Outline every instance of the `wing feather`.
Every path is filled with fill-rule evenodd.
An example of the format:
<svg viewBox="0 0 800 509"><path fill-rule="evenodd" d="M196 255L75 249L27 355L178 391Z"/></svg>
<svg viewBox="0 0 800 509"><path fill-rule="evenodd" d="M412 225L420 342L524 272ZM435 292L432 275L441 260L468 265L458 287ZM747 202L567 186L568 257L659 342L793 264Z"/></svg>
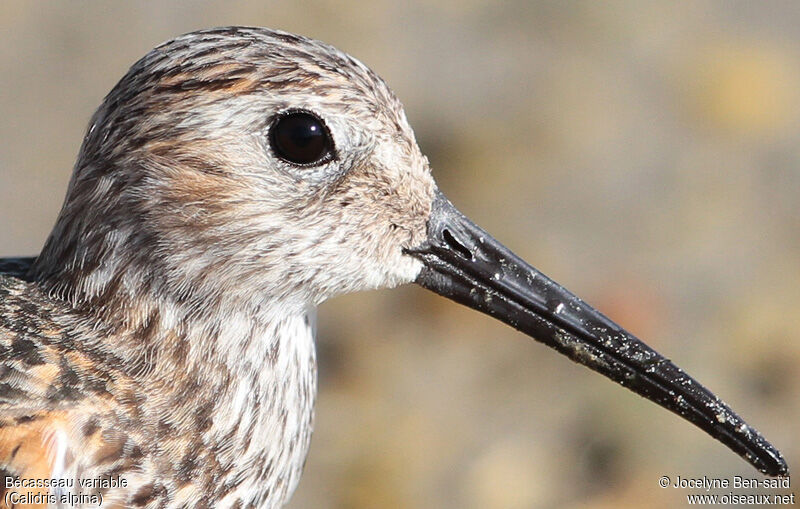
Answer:
<svg viewBox="0 0 800 509"><path fill-rule="evenodd" d="M10 506L10 493L29 496L48 491L37 489L6 487L5 476L23 479L47 479L52 477L60 459L56 456L65 446L57 440L69 426L69 410L76 407L92 393L86 389L85 382L74 367L81 352L75 349L74 332L69 325L70 321L68 310L52 301L33 284L13 276L27 271L24 261L11 264L6 260L0 260L0 292L0 482L0 509ZM45 505L31 504L24 507L45 507Z"/></svg>

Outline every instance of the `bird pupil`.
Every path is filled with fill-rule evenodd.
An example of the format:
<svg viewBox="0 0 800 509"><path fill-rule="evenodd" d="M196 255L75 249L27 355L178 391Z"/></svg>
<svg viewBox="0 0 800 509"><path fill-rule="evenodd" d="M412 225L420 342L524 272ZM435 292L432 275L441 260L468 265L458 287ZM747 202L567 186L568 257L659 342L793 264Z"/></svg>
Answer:
<svg viewBox="0 0 800 509"><path fill-rule="evenodd" d="M327 131L317 117L309 113L303 112L295 112L284 115L277 120L272 129L271 138L274 151L281 158L291 163L305 165L323 162L330 153L330 141Z"/></svg>

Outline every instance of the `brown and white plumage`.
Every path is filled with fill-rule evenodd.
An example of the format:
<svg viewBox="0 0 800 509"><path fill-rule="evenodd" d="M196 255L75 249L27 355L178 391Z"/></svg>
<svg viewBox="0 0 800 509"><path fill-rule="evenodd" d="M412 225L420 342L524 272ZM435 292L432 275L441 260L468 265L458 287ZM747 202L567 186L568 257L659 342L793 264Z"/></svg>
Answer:
<svg viewBox="0 0 800 509"><path fill-rule="evenodd" d="M155 48L131 68L96 111L83 144L60 216L41 254L29 268L25 261L6 263L0 284L0 467L9 475L22 477L126 478L127 488L102 490L105 507L278 507L286 501L297 484L310 437L316 384L312 309L329 295L413 281L422 264L401 252L423 239L435 187L397 99L380 79L359 62L325 44L286 33L256 28L222 28L184 35ZM323 118L335 142L336 157L324 165L301 169L278 159L269 149L266 132L277 113L294 109L312 110Z"/></svg>
<svg viewBox="0 0 800 509"><path fill-rule="evenodd" d="M437 189L400 105L384 82L359 62L323 43L282 32L236 27L190 33L161 45L135 64L106 98L94 116L80 152L62 211L39 257L0 262L0 468L10 478L73 480L73 485L50 490L14 486L3 495L71 495L68 505L98 505L92 495L102 495L105 507L281 507L297 486L313 427L316 369L313 338L315 305L341 293L413 282L499 319L701 427L767 475L786 475L788 468L780 453L727 405L680 368L521 259L459 213ZM287 155L278 126L291 126L299 114L308 124L297 145L318 147L317 156ZM81 488L80 480L117 481L113 487Z"/></svg>

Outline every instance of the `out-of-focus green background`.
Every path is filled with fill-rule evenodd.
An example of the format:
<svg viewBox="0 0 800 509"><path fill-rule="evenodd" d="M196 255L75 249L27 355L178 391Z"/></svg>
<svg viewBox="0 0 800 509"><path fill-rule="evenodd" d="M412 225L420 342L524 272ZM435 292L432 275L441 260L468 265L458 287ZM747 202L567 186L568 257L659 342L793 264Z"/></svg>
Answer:
<svg viewBox="0 0 800 509"><path fill-rule="evenodd" d="M376 69L398 92L442 188L462 210L529 261L620 322L708 385L784 451L791 466L800 468L800 60L800 3L795 1L587 2L397 1L247 2L36 2L4 0L0 12L0 256L37 254L57 214L88 118L126 68L158 42L197 28L231 24L261 25L293 31L330 42ZM672 507L685 505L686 490L659 488L658 478L760 476L734 454L692 426L487 317L413 287L338 298L320 308L319 342L321 373L317 428L305 474L291 508L405 508Z"/></svg>

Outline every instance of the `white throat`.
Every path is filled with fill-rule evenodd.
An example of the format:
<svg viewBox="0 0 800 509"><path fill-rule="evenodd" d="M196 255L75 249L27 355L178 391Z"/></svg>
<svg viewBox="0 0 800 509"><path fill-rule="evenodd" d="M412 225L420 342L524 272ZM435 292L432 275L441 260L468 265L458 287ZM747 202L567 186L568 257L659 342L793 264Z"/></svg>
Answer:
<svg viewBox="0 0 800 509"><path fill-rule="evenodd" d="M232 447L234 461L229 476L244 480L220 502L219 507L226 507L228 500L250 500L260 507L281 507L289 498L298 484L308 450L313 427L313 411L317 386L317 368L314 342L316 309L309 309L304 314L276 317L259 328L239 349L231 348L226 359L233 376L230 384L220 397L213 424L208 432L210 437L223 437ZM224 332L233 334L240 327L234 322L228 324Z"/></svg>

